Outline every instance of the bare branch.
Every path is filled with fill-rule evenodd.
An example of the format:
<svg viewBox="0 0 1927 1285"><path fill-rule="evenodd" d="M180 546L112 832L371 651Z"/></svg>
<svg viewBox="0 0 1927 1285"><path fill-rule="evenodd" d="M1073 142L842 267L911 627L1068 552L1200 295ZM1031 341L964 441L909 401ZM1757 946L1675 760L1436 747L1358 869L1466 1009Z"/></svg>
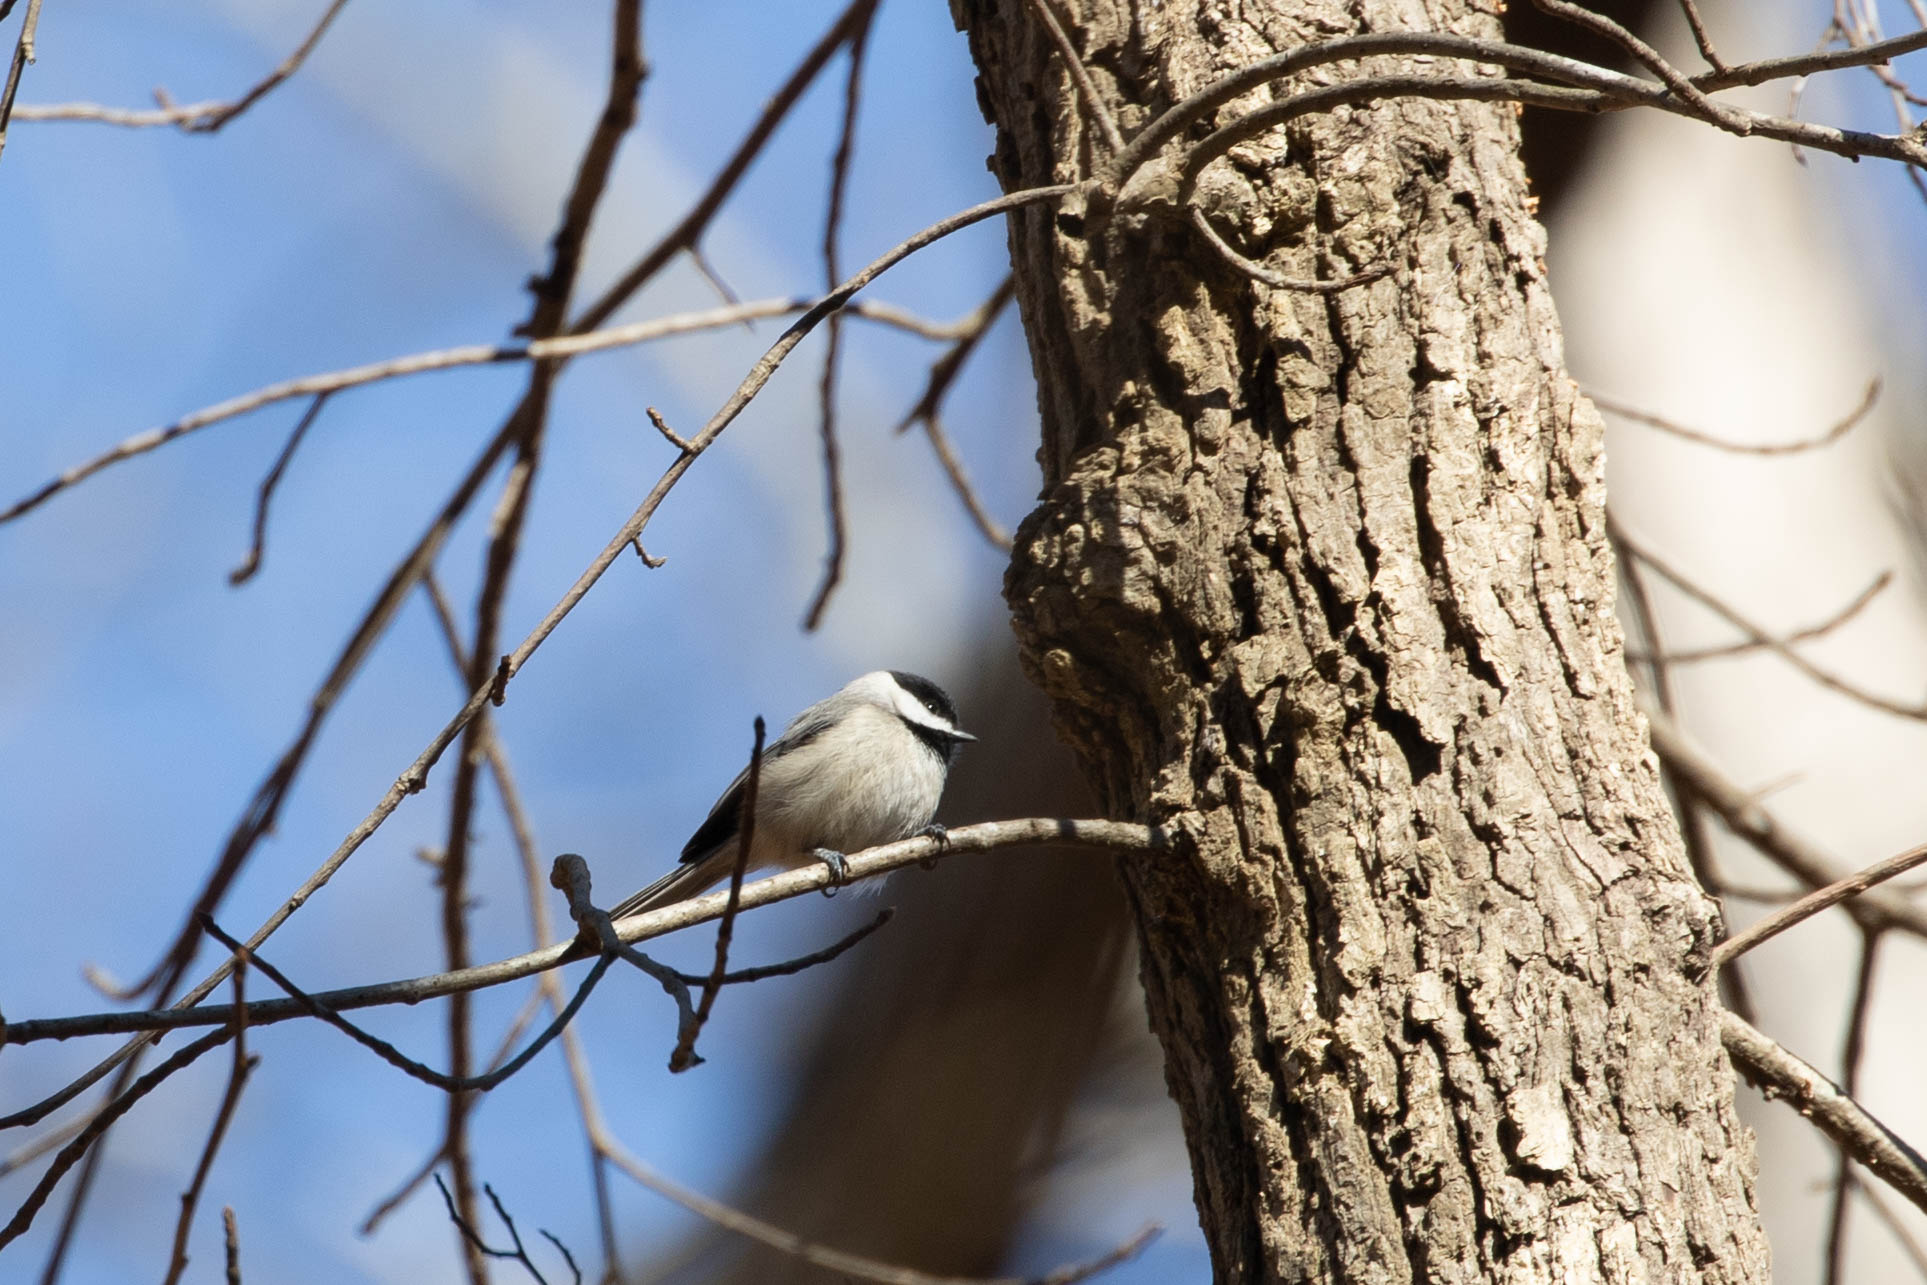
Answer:
<svg viewBox="0 0 1927 1285"><path fill-rule="evenodd" d="M1786 443L1752 444L1733 443L1630 406L1623 402L1588 391L1587 396L1599 408L1624 419L1651 427L1686 440L1735 454L1769 457L1802 453L1831 445L1860 423L1873 408L1881 392L1883 382L1877 377L1869 381L1860 403L1845 417L1818 436Z"/></svg>
<svg viewBox="0 0 1927 1285"><path fill-rule="evenodd" d="M248 1077L261 1058L247 1054L245 1034L247 1018L244 988L246 967L237 967L232 976L235 1014L232 1028L234 1048L231 1068L227 1086L188 1188L181 1196L181 1210L176 1225L170 1265L163 1285L176 1285L188 1264L187 1245L195 1209L216 1155L237 1107Z"/></svg>
<svg viewBox="0 0 1927 1285"><path fill-rule="evenodd" d="M719 985L745 984L777 977L793 975L836 959L889 922L895 915L894 909L886 907L869 923L855 930L831 945L809 954L775 964L752 967L723 973L718 980ZM678 973L689 985L703 985L707 979L692 974Z"/></svg>
<svg viewBox="0 0 1927 1285"><path fill-rule="evenodd" d="M1532 0L1536 8L1616 43L1637 61L1653 72L1665 86L1708 122L1742 135L1750 132L1750 126L1735 113L1711 100L1689 79L1631 31L1611 18L1566 0Z"/></svg>
<svg viewBox="0 0 1927 1285"><path fill-rule="evenodd" d="M990 514L973 487L941 422L941 407L961 369L1014 295L1014 278L1008 274L988 298L958 324L952 347L932 364L924 392L893 430L899 434L920 423L948 479L978 528L992 544L1007 553L1011 547L1010 535Z"/></svg>
<svg viewBox="0 0 1927 1285"><path fill-rule="evenodd" d="M1715 72L1724 72L1728 69L1715 50L1695 0L1680 0L1681 7L1702 56Z"/></svg>
<svg viewBox="0 0 1927 1285"><path fill-rule="evenodd" d="M256 968L287 993L299 1010L340 1030L410 1076L452 1094L489 1091L518 1072L555 1037L582 1006L613 960L598 959L567 1007L523 1051L488 1073L472 1076L444 1074L401 1053L395 1046L351 1024L326 1001L326 995L318 996L305 992L267 961L221 929L209 918L203 921L208 933ZM257 1024L254 1010L250 1010L249 1023ZM468 994L467 989L448 994Z"/></svg>
<svg viewBox="0 0 1927 1285"><path fill-rule="evenodd" d="M325 405L330 393L324 392L316 395L301 417L259 488L252 529L250 548L245 559L229 573L229 584L239 586L258 572L263 556L268 510L271 499L295 451Z"/></svg>
<svg viewBox="0 0 1927 1285"><path fill-rule="evenodd" d="M539 949L554 942L539 846L496 723L490 721L483 750L504 811L508 817L527 892L532 944ZM618 1263L617 1239L608 1187L606 1159L600 1147L602 1127L577 1029L571 1025L564 1027L560 1039L591 1155L591 1172L605 1263L613 1270ZM433 574L424 578L423 586L438 621L457 680L464 680L470 664L453 613ZM361 1231L365 1236L425 1180L442 1157L438 1149L414 1176L365 1218ZM568 1003L556 970L549 970L538 976L539 995L546 999L553 1014L559 1015ZM490 1065L491 1070L502 1064L524 1023L519 1016Z"/></svg>
<svg viewBox="0 0 1927 1285"><path fill-rule="evenodd" d="M680 1072L700 1064L703 1060L695 1054L694 1046L710 1014L727 973L728 953L740 904L743 880L754 838L766 726L760 714L754 721L754 740L739 811L737 854L729 880L723 913L719 921L712 971L703 983L693 1020L680 1035L669 1059L669 1070Z"/></svg>
<svg viewBox="0 0 1927 1285"><path fill-rule="evenodd" d="M837 434L836 393L841 351L842 319L840 311L827 318L824 360L819 385L819 415L825 479L825 493L829 538L822 580L806 612L802 628L814 633L842 576L847 535ZM876 8L873 3L864 13L850 38L849 64L838 143L830 165L831 179L822 247L826 289L833 290L841 279L838 248L861 93L862 70Z"/></svg>
<svg viewBox="0 0 1927 1285"><path fill-rule="evenodd" d="M932 836L918 836L847 856L847 882L855 882L921 863L1016 846L1054 844L1132 851L1159 850L1166 844L1161 830L1132 823L1098 820L1029 818L981 823L949 829L943 842ZM250 1002L247 1024L254 1028L316 1014L309 1003L337 1013L393 1004L415 1004L459 991L473 991L525 978L558 965L574 944L562 943L485 965L406 980L318 992L306 1002L290 998ZM151 1032L232 1023L231 1005L210 1004L145 1011L117 1011L85 1016L14 1021L0 1028L0 1047L87 1035ZM721 917L728 893L719 891L625 918L611 928L613 941L631 945ZM820 863L744 883L739 904L743 912L831 887L836 877ZM33 1123L53 1107L43 1103L0 1119L0 1129Z"/></svg>
<svg viewBox="0 0 1927 1285"><path fill-rule="evenodd" d="M1384 55L1426 55L1500 66L1513 72L1557 82L1549 86L1526 80L1487 82L1411 77L1364 79L1331 86L1270 104L1220 129L1207 150L1194 148L1186 167L1190 174L1244 139L1293 117L1345 103L1405 95L1446 99L1513 101L1554 109L1599 112L1643 106L1697 117L1697 111L1663 86L1571 59L1506 43L1439 33L1384 32L1339 38L1304 46L1234 71L1170 109L1139 131L1103 172L1098 196L1115 195L1168 143L1221 106L1259 86L1317 66ZM1879 156L1915 165L1927 164L1927 147L1910 138L1841 130L1735 109L1723 109L1754 134L1851 156ZM1855 50L1838 50L1760 62L1692 78L1692 84L1703 92L1879 62L1927 46L1927 30Z"/></svg>
<svg viewBox="0 0 1927 1285"><path fill-rule="evenodd" d="M1018 1278L985 1279L936 1276L818 1244L671 1181L620 1147L612 1149L611 1160L639 1184L722 1227L801 1260L843 1275L886 1285L1073 1285L1137 1255L1162 1229L1150 1225L1108 1253L1088 1263L1068 1266L1027 1282Z"/></svg>
<svg viewBox="0 0 1927 1285"><path fill-rule="evenodd" d="M115 108L93 103L76 103L22 106L15 111L17 119L39 121L85 121L131 127L175 126L189 133L214 133L293 75L307 59L347 1L333 0L296 49L260 81L233 102L204 102L185 105L173 104L162 89L155 92L160 107L148 110Z"/></svg>
<svg viewBox="0 0 1927 1285"><path fill-rule="evenodd" d="M711 184L685 217L581 314L568 328L573 335L596 330L679 253L691 251L699 244L701 236L781 122L839 48L849 40L878 0L853 0L823 37L808 51L787 80L771 96L750 129Z"/></svg>
<svg viewBox="0 0 1927 1285"><path fill-rule="evenodd" d="M1123 152L1125 144L1119 128L1096 90L1087 70L1048 0L1029 0L1029 5L1060 54L1085 106L1095 121L1110 155L1114 157Z"/></svg>
<svg viewBox="0 0 1927 1285"><path fill-rule="evenodd" d="M1892 583L1893 574L1890 570L1882 572L1850 602L1822 622L1798 629L1782 637L1764 642L1744 641L1725 645L1665 652L1667 663L1690 663L1732 658L1767 648L1779 649L1794 643L1817 639L1840 628L1855 617ZM1627 660L1634 662L1650 663L1654 658L1634 648L1627 648Z"/></svg>
<svg viewBox="0 0 1927 1285"><path fill-rule="evenodd" d="M94 1142L114 1123L140 1100L175 1072L234 1037L234 1027L228 1025L209 1033L175 1051L172 1055L136 1080L88 1121L88 1125L61 1149L9 1223L0 1230L0 1250L24 1234L60 1180L91 1148Z"/></svg>
<svg viewBox="0 0 1927 1285"><path fill-rule="evenodd" d="M678 1010L678 1049L697 1023L696 1013L682 975L639 951L619 937L608 912L595 906L590 896L591 882L587 862L576 853L560 854L552 864L549 883L566 894L571 915L578 925L580 937L553 962L566 963L583 956L580 948L584 939L591 943L605 961L620 957L655 979L672 998Z"/></svg>
<svg viewBox="0 0 1927 1285"><path fill-rule="evenodd" d="M1730 1012L1721 1014L1721 1034L1724 1047L1741 1073L1767 1096L1781 1098L1917 1207L1927 1211L1927 1162L1824 1075Z"/></svg>
<svg viewBox="0 0 1927 1285"><path fill-rule="evenodd" d="M858 299L846 304L844 311L854 317L877 324L889 326L928 340L940 342L952 342L961 339L978 327L982 305L955 321L945 323L935 322L886 302Z"/></svg>
<svg viewBox="0 0 1927 1285"><path fill-rule="evenodd" d="M546 1285L546 1279L528 1256L526 1248L512 1219L493 1187L485 1184L483 1189L511 1238L512 1248L507 1250L490 1247L475 1228L460 1214L455 1198L437 1173L433 1178L442 1195L449 1218L457 1227L470 1247L486 1257L519 1262L539 1285ZM543 1235L561 1252L572 1272L575 1282L579 1285L582 1276L572 1256L559 1239L544 1230Z"/></svg>
<svg viewBox="0 0 1927 1285"><path fill-rule="evenodd" d="M28 1165L58 1147L86 1127L91 1115L82 1114L50 1129L10 1152L0 1163L0 1178Z"/></svg>
<svg viewBox="0 0 1927 1285"><path fill-rule="evenodd" d="M774 317L808 310L809 301L789 297L671 316L597 331L518 344L472 345L413 354L326 373L304 376L269 385L196 411L169 424L134 435L108 451L63 473L0 512L0 523L8 522L34 509L53 496L109 466L140 455L203 428L291 398L320 395L403 376L467 366L556 359L639 344L666 337L731 326L751 317Z"/></svg>
<svg viewBox="0 0 1927 1285"><path fill-rule="evenodd" d="M1292 277L1278 272L1249 258L1230 245L1210 222L1202 209L1194 205L1188 208L1188 217L1193 227L1216 253L1235 270L1263 284L1279 289L1313 294L1330 295L1384 278L1392 272L1391 266L1381 265L1342 277L1325 280Z"/></svg>
<svg viewBox="0 0 1927 1285"><path fill-rule="evenodd" d="M1746 618L1729 605L1630 540L1609 516L1609 524L1619 545L1676 587L1742 632L1750 644L1771 651L1820 686L1879 711L1914 721L1927 720L1927 702L1907 705L1865 690L1817 666Z"/></svg>
<svg viewBox="0 0 1927 1285"><path fill-rule="evenodd" d="M1904 1221L1899 1211L1894 1208L1880 1190L1867 1184L1850 1171L1849 1181L1878 1216L1912 1263L1917 1274L1927 1280L1927 1245L1923 1245Z"/></svg>
<svg viewBox="0 0 1927 1285"><path fill-rule="evenodd" d="M1851 1101L1858 1097L1880 945L1884 935L1877 932L1864 932L1842 1058L1842 1092ZM1840 1285L1845 1280L1846 1234L1852 1187L1852 1157L1848 1148L1841 1145L1831 1202L1826 1255L1828 1285Z"/></svg>
<svg viewBox="0 0 1927 1285"><path fill-rule="evenodd" d="M1729 938L1716 947L1712 956L1714 967L1722 966L1748 950L1827 909L1927 862L1927 844L1920 844L1815 891L1778 911L1763 918L1744 931Z"/></svg>
<svg viewBox="0 0 1927 1285"><path fill-rule="evenodd" d="M1732 832L1810 888L1825 888L1857 876L1811 844L1783 827L1758 804L1754 796L1734 782L1666 716L1650 709L1646 713L1652 746L1683 788L1718 814ZM1886 891L1875 890L1840 903L1861 927L1868 929L1899 928L1927 938L1927 913L1905 898Z"/></svg>
<svg viewBox="0 0 1927 1285"><path fill-rule="evenodd" d="M971 482L938 414L932 413L921 419L926 436L949 480L976 526L992 545L1007 553L1012 549L1011 535L991 514Z"/></svg>
<svg viewBox="0 0 1927 1285"><path fill-rule="evenodd" d="M26 65L35 62L35 39L42 0L28 0L28 5L4 86L0 91L0 152L4 151L18 87ZM12 9L12 0L8 0L7 9Z"/></svg>
<svg viewBox="0 0 1927 1285"><path fill-rule="evenodd" d="M986 299L952 327L952 346L931 365L924 390L917 401L895 426L893 433L902 434L916 423L939 412L950 389L964 365L1014 296L1014 276L1007 274Z"/></svg>

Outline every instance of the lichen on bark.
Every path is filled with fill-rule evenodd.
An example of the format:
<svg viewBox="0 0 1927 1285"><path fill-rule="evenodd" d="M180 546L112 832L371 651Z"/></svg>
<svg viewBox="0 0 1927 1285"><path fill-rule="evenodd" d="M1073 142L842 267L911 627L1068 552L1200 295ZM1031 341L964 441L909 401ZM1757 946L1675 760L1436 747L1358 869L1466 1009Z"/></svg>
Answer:
<svg viewBox="0 0 1927 1285"><path fill-rule="evenodd" d="M1112 813L1166 825L1177 849L1121 864L1140 935L1147 1002L1191 1148L1198 1208L1221 1281L1760 1281L1768 1258L1753 1202L1751 1139L1736 1115L1705 964L1716 912L1690 879L1625 673L1605 528L1601 423L1567 375L1510 108L1405 98L1340 108L1243 143L1204 176L1197 201L1238 252L1293 277L1334 279L1385 266L1380 279L1329 294L1272 288L1232 268L1170 207L1069 208L1013 215L1010 246L1042 407L1043 502L1023 525L1005 587L1027 664ZM1497 36L1497 17L1473 4L1314 0L1235 5L1077 0L1054 5L1124 134L1233 67L1315 40L1360 30L1424 28ZM998 142L991 166L1007 189L1088 178L1106 154L1028 0L957 0ZM1227 105L1223 121L1289 84ZM1341 64L1298 85L1360 74Z"/></svg>

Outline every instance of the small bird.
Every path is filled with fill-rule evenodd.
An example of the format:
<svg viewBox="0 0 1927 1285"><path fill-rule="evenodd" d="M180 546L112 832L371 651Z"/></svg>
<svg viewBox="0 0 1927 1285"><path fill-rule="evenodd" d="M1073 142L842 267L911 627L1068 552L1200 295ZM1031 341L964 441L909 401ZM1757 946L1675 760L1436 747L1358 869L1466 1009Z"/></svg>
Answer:
<svg viewBox="0 0 1927 1285"><path fill-rule="evenodd" d="M844 854L939 829L931 825L952 759L963 743L977 739L957 726L957 712L949 695L927 678L900 671L875 671L854 679L834 695L803 710L764 751L760 764L754 829L745 869L799 868L817 860L827 864L840 882L844 875ZM616 905L609 913L614 920L693 897L730 878L738 857L741 816L748 773L746 768L726 789L684 847L679 867Z"/></svg>

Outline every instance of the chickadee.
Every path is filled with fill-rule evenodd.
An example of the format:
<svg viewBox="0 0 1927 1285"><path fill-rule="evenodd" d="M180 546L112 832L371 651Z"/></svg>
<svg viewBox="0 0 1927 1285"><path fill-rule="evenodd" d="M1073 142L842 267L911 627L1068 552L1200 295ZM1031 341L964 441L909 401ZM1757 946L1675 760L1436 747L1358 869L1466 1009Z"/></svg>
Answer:
<svg viewBox="0 0 1927 1285"><path fill-rule="evenodd" d="M942 689L922 676L898 671L875 671L855 679L833 695L801 712L761 756L754 829L745 869L798 868L822 860L841 881L845 855L930 830L950 763L962 743L977 739L959 728L954 704ZM748 773L746 768L723 793L682 851L679 867L615 906L609 913L614 920L693 897L730 878L738 858L740 818Z"/></svg>

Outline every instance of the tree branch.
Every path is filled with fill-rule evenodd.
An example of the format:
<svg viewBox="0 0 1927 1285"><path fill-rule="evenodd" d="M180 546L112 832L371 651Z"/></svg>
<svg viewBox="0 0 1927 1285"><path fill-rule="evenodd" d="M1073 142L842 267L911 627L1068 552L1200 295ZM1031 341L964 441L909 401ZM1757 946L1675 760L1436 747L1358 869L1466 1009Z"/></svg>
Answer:
<svg viewBox="0 0 1927 1285"><path fill-rule="evenodd" d="M980 823L949 830L941 843L934 836L918 836L847 857L848 883L918 864L1017 846L1042 844L1143 851L1164 847L1162 831L1132 822L1031 818ZM562 943L492 963L404 980L318 992L310 1001L337 1013L392 1004L412 1004L462 991L473 991L524 978L557 966L573 943ZM150 1032L231 1023L232 1005L218 1004L144 1011L121 1011L74 1017L23 1020L0 1025L0 1046L87 1035ZM617 941L634 944L721 917L729 894L720 891L626 918L614 929ZM825 866L815 864L743 884L739 905L743 912L831 887L836 878ZM248 1025L258 1027L316 1014L300 1000L257 1000L248 1005ZM0 1129L34 1122L46 1113L39 1105L0 1119Z"/></svg>
<svg viewBox="0 0 1927 1285"><path fill-rule="evenodd" d="M1767 1096L1781 1098L1917 1207L1927 1211L1927 1161L1822 1074L1732 1013L1721 1014L1721 1039L1739 1071Z"/></svg>
<svg viewBox="0 0 1927 1285"><path fill-rule="evenodd" d="M85 121L129 127L175 126L188 133L215 133L293 75L310 55L348 0L333 0L297 48L261 80L232 102L206 102L184 105L172 103L163 89L154 91L159 108L146 110L116 108L94 103L23 105L15 110L15 119L38 121Z"/></svg>

